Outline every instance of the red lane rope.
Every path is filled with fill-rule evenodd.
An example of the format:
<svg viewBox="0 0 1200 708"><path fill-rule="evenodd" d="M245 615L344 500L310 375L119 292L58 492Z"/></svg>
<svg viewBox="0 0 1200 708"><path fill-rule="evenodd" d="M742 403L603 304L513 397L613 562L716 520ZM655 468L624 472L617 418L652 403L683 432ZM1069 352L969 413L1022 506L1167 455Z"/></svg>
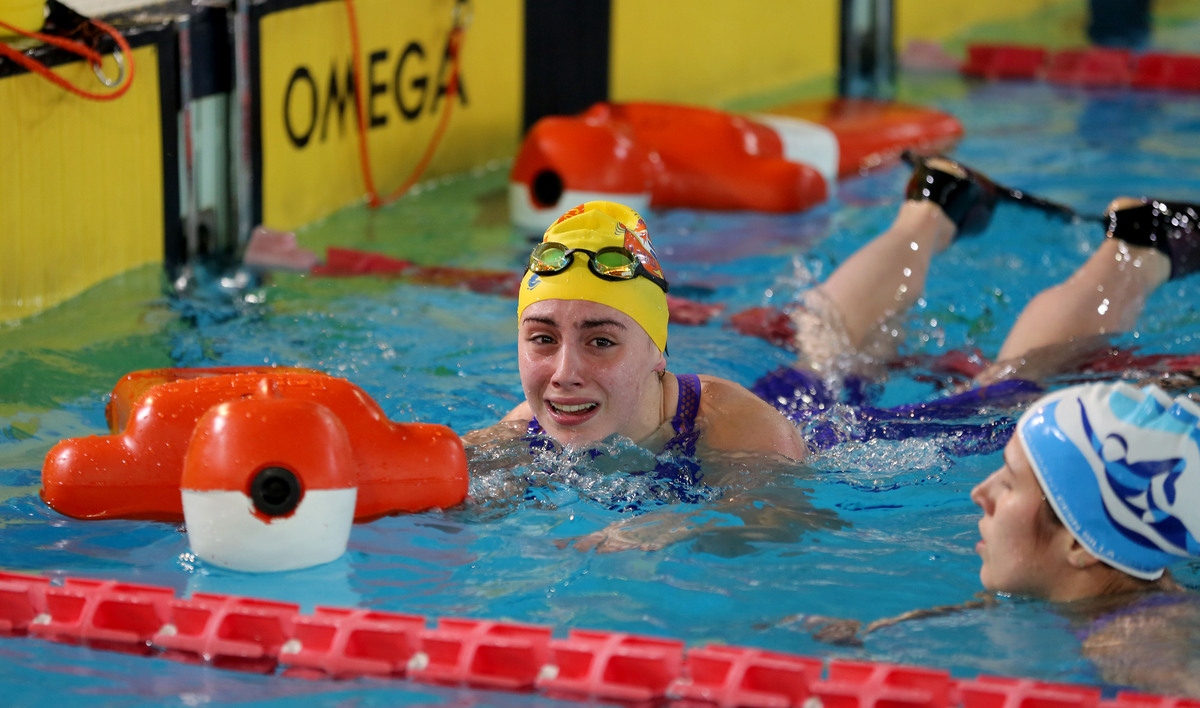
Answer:
<svg viewBox="0 0 1200 708"><path fill-rule="evenodd" d="M40 576L0 571L0 636L23 636L231 669L312 679L391 678L480 689L533 692L565 700L646 702L658 705L763 706L906 706L910 708L976 708L980 706L1052 706L1056 708L1178 708L1195 704L1194 700L1123 691L1106 700L1097 687L985 675L972 679L953 679L947 670L836 658L822 659L725 644L687 648L682 641L627 633L573 629L559 638L549 626L446 617L429 626L424 616L354 608L319 607L303 615L295 603L212 593L195 593L181 599L168 587L69 577L59 582Z"/></svg>
<svg viewBox="0 0 1200 708"><path fill-rule="evenodd" d="M38 61L0 41L0 55L45 78L63 89L87 99L100 101L116 99L126 93L132 84L135 70L132 52L129 45L123 36L111 26L100 20L91 17L88 21L113 38L127 63L127 74L119 88L108 92L94 92L78 87L60 76ZM99 53L81 42L40 32L31 32L14 26L0 20L0 27L12 33L28 37L78 55L89 62L93 69L101 66L102 58Z"/></svg>
<svg viewBox="0 0 1200 708"><path fill-rule="evenodd" d="M456 21L451 30L448 42L451 61L451 71L448 83L446 106L425 151L409 176L396 190L386 197L380 197L374 181L367 141L368 134L363 93L361 89L362 65L360 42L354 0L345 0L353 55L355 96L356 100L358 137L358 150L368 205L375 209L391 203L409 191L427 168L449 124L454 101L458 93L458 85L460 54L464 35L463 26Z"/></svg>

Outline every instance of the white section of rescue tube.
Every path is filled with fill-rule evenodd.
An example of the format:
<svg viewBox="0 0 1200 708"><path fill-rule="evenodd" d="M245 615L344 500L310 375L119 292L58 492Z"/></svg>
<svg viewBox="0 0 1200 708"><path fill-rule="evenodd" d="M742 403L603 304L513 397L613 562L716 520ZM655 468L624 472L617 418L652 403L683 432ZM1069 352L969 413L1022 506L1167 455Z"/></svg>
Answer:
<svg viewBox="0 0 1200 708"><path fill-rule="evenodd" d="M523 230L533 233L540 233L546 230L567 210L586 202L599 200L615 202L629 207L635 211L643 213L649 210L651 197L650 192L634 193L609 193L569 189L564 189L562 195L554 205L544 208L535 207L529 185L512 181L509 186L509 201L510 217L513 223Z"/></svg>
<svg viewBox="0 0 1200 708"><path fill-rule="evenodd" d="M358 488L307 490L293 513L282 517L267 517L256 513L251 497L239 491L212 491L182 490L182 505L189 542L193 554L202 561L233 570L248 572L271 572L301 569L330 562L340 557L345 551L353 522Z"/></svg>
<svg viewBox="0 0 1200 708"><path fill-rule="evenodd" d="M783 146L784 157L789 161L806 165L818 171L824 179L831 195L837 184L840 149L837 137L829 128L820 124L785 116L762 114L755 114L750 119L773 128L779 136Z"/></svg>

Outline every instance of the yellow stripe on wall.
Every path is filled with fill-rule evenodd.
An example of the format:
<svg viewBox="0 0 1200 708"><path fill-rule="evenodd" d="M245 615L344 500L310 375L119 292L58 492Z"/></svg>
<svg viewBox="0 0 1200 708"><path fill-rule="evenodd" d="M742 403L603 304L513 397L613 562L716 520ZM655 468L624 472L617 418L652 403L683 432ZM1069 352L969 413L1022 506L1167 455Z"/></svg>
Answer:
<svg viewBox="0 0 1200 708"><path fill-rule="evenodd" d="M29 73L0 78L0 217L0 322L15 320L53 306L114 275L163 258L163 189L160 105L157 48L150 46L133 50L137 75L129 91L115 101L92 101L67 92L38 75ZM54 71L76 85L91 91L102 90L90 66L83 61L55 67ZM104 66L107 76L118 75L110 56Z"/></svg>
<svg viewBox="0 0 1200 708"><path fill-rule="evenodd" d="M827 80L830 91L836 91L839 58L840 4L839 0L765 0L737 4L722 0L613 0L610 94L613 101L653 100L719 106L808 82ZM1068 43L1084 43L1088 0L1007 0L1003 3L966 3L955 0L896 0L894 7L895 43L898 52L913 41L942 41L990 26L1049 13L1057 21L1050 31Z"/></svg>
<svg viewBox="0 0 1200 708"><path fill-rule="evenodd" d="M779 89L800 82L837 75L840 8L838 0L766 0L736 3L725 0L613 0L610 94L613 101L652 100L718 106L729 101Z"/></svg>
<svg viewBox="0 0 1200 708"><path fill-rule="evenodd" d="M261 19L260 77L264 223L276 229L295 229L362 199L367 192L360 162L355 108L348 73L354 59L345 2L340 0L298 7L269 14ZM356 8L372 174L379 196L386 197L409 178L430 144L450 99L439 93L450 73L444 55L456 0L404 3L389 0L356 0ZM496 0L466 5L472 10L460 59L466 102L456 99L448 127L422 179L460 172L513 155L520 139L522 20L520 0Z"/></svg>
<svg viewBox="0 0 1200 708"><path fill-rule="evenodd" d="M1053 25L1040 34L1050 33L1060 42L1068 44L1087 44L1086 24L1089 13L1088 0L1006 0L1002 3L980 2L973 3L948 0L897 0L895 4L896 46L898 52L913 41L942 41L965 33L986 34L987 26L1028 18L1043 13L1052 13L1055 18ZM1012 37L1010 29L1005 29L1003 40L1013 44L1029 43L1036 44L1045 42L1045 37Z"/></svg>

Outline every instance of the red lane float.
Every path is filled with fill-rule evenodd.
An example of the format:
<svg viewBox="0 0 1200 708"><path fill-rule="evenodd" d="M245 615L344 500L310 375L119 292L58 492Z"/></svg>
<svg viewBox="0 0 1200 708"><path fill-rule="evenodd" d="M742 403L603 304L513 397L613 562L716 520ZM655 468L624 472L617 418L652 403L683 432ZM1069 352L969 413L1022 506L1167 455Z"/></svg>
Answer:
<svg viewBox="0 0 1200 708"><path fill-rule="evenodd" d="M193 553L225 567L254 571L290 569L330 561L343 551L351 523L395 513L449 507L463 501L469 481L463 444L447 426L392 422L363 390L349 381L306 369L262 367L234 367L202 369L161 369L132 372L117 382L105 411L112 434L63 440L48 452L42 471L42 498L53 510L80 519L121 518L187 522Z"/></svg>
<svg viewBox="0 0 1200 708"><path fill-rule="evenodd" d="M514 223L525 230L542 231L566 208L597 198L621 202L634 208L685 207L720 210L799 211L826 201L836 179L895 162L904 149L945 150L963 136L962 125L953 117L939 111L899 103L864 99L832 99L785 105L763 114L744 116L702 107L656 103L598 103L576 117L552 116L541 119L530 129L515 159L510 176L509 204Z"/></svg>
<svg viewBox="0 0 1200 708"><path fill-rule="evenodd" d="M1136 53L1129 50L1098 47L1053 51L1037 46L997 44L976 44L968 47L966 60L961 67L962 74L992 80L1042 80L1056 84L1089 87L1125 87L1190 91L1200 91L1200 56L1159 52Z"/></svg>
<svg viewBox="0 0 1200 708"><path fill-rule="evenodd" d="M866 661L817 658L729 645L688 648L678 640L625 633L574 629L558 638L551 627L467 618L442 618L431 628L423 616L349 608L319 607L304 615L294 603L199 592L184 600L169 588L101 580L67 578L59 584L42 577L0 571L0 635L24 636L235 670L317 679L366 677L404 679L433 684L525 692L589 703L615 701L687 706L747 706L781 708L815 705L845 708L1200 708L1200 700L1123 691L1106 700L1096 687L987 675L957 681L945 670Z"/></svg>

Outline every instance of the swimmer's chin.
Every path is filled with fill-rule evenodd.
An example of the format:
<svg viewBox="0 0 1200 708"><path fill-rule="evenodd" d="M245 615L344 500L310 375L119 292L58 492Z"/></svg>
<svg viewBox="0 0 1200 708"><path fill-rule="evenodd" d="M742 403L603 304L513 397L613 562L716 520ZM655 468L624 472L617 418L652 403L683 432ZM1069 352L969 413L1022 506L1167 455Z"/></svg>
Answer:
<svg viewBox="0 0 1200 708"><path fill-rule="evenodd" d="M576 449L602 445L619 435L611 430L599 430L590 417L580 420L575 420L571 418L560 418L552 413L550 420L542 422L542 427L546 434L552 438L559 444L568 449Z"/></svg>

